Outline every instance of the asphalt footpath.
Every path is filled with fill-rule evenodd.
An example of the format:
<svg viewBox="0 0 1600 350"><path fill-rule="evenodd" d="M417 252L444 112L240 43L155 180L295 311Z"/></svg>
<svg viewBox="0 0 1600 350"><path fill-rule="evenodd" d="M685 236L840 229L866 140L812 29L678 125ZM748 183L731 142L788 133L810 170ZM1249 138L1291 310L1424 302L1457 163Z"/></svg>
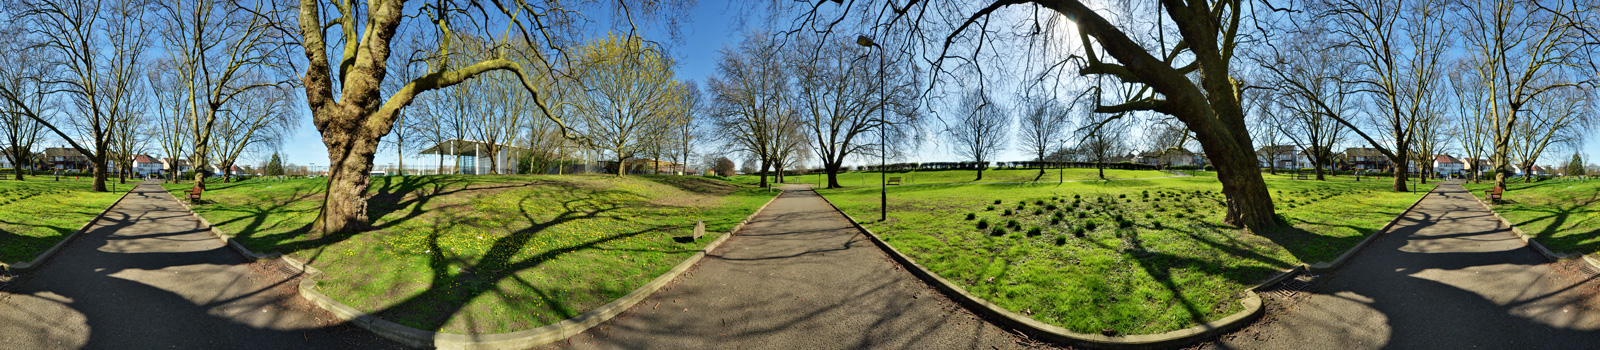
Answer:
<svg viewBox="0 0 1600 350"><path fill-rule="evenodd" d="M1458 185L1443 185L1403 216L1396 229L1383 235L1330 275L1318 276L1304 292L1279 294L1271 300L1273 310L1263 320L1243 330L1223 337L1210 347L1237 349L1590 349L1600 347L1600 277L1582 261L1549 262L1520 239Z"/></svg>
<svg viewBox="0 0 1600 350"><path fill-rule="evenodd" d="M23 276L0 294L0 349L390 349L398 346L338 320L296 295L299 278L274 262L251 262L227 248L158 185L143 183L85 232L38 269Z"/></svg>
<svg viewBox="0 0 1600 350"><path fill-rule="evenodd" d="M683 276L622 314L583 333L545 348L604 349L1009 349L1043 346L998 328L953 303L902 268L814 192L804 187L790 187L747 225Z"/></svg>

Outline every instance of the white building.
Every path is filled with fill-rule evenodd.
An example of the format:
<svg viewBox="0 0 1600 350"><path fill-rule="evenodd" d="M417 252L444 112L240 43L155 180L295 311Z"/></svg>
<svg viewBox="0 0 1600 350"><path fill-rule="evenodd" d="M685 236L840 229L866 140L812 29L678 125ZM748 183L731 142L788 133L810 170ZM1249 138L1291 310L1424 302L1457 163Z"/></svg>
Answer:
<svg viewBox="0 0 1600 350"><path fill-rule="evenodd" d="M142 176L147 176L152 174L159 173L165 168L163 163L148 155L141 154L133 156L133 172Z"/></svg>
<svg viewBox="0 0 1600 350"><path fill-rule="evenodd" d="M449 139L423 150L418 153L428 155L440 155L454 159L446 160L454 165L446 165L447 169L442 172L473 175L495 173L502 174L509 174L516 173L517 167L518 155L526 152L526 148L500 144L497 152L489 153L487 144L479 141L460 139Z"/></svg>
<svg viewBox="0 0 1600 350"><path fill-rule="evenodd" d="M1433 167L1435 173L1449 175L1462 175L1465 170L1465 163L1448 155L1436 154L1434 156Z"/></svg>

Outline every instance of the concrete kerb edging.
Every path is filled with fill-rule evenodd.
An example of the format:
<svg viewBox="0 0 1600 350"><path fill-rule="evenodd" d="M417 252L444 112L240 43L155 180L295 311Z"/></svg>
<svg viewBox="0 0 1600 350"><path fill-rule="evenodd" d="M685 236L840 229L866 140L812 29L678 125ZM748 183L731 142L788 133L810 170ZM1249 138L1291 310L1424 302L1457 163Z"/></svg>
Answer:
<svg viewBox="0 0 1600 350"><path fill-rule="evenodd" d="M255 253L232 240L228 236L192 211L189 212L210 228L213 233L242 255L258 260L277 258L304 272L298 289L302 297L342 319L382 337L414 348L461 349L524 349L566 339L610 319L632 307L681 275L739 231L780 196L780 192L724 234L670 270L624 296L590 311L553 324L533 329L508 333L470 335L427 331L395 323L363 312L334 300L317 290L317 279L323 274L321 270L287 256L275 253L265 255Z"/></svg>
<svg viewBox="0 0 1600 350"><path fill-rule="evenodd" d="M1539 243L1532 237L1506 219L1493 209L1493 207L1469 191L1467 191L1467 195L1472 198L1492 214L1497 219L1503 224L1510 228L1513 233L1521 240L1525 242L1536 251L1550 261L1557 261L1571 259L1581 259L1597 269L1600 269L1600 261L1592 257L1581 254L1576 254L1558 253L1551 250Z"/></svg>
<svg viewBox="0 0 1600 350"><path fill-rule="evenodd" d="M19 273L32 271L45 262L67 244L72 241L85 232L108 213L111 209L115 207L133 191L130 189L116 201L107 207L94 218L41 254L31 261L8 264L0 261L0 271L8 271L12 273Z"/></svg>
<svg viewBox="0 0 1600 350"><path fill-rule="evenodd" d="M875 233L865 227L826 198L818 195L868 237L871 241L914 275L925 281L955 301L1005 327L1021 331L1036 338L1083 347L1127 349L1166 348L1184 345L1229 331L1247 324L1263 314L1262 300L1254 290L1269 286L1302 271L1304 267L1299 266L1279 274L1245 292L1245 297L1240 301L1245 310L1200 325L1178 330L1155 334L1112 336L1074 332L1061 327L1044 323L1001 307L969 293L963 288L937 275L887 243Z"/></svg>
<svg viewBox="0 0 1600 350"><path fill-rule="evenodd" d="M1344 264L1360 250L1395 226L1404 216L1420 204L1423 200L1432 195L1441 187L1436 185L1430 192L1426 193L1384 226L1358 243L1356 246L1352 247L1331 262L1319 262L1306 267L1308 271L1315 272L1323 272L1336 269Z"/></svg>

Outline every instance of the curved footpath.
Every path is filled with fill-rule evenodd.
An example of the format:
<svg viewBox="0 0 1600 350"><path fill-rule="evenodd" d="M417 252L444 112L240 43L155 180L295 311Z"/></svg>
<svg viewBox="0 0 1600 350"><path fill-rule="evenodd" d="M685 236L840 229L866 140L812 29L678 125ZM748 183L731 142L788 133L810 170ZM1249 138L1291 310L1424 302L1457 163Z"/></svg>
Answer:
<svg viewBox="0 0 1600 350"><path fill-rule="evenodd" d="M948 299L900 267L814 192L804 187L789 187L765 210L689 272L621 315L564 341L549 344L546 348L607 349L1002 349L1029 347L1030 342L984 321Z"/></svg>
<svg viewBox="0 0 1600 350"><path fill-rule="evenodd" d="M1442 186L1402 218L1396 229L1382 236L1334 273L1316 278L1305 292L1271 300L1279 304L1258 324L1221 338L1213 347L1240 349L1558 349L1592 348L1600 342L1600 278L1581 261L1549 262L1511 232L1458 185L1450 184Z"/></svg>
<svg viewBox="0 0 1600 350"><path fill-rule="evenodd" d="M302 348L333 349L390 349L398 346L343 323L297 296L298 277L282 272L278 261L250 262L225 246L158 185L142 184L55 256L0 294L0 348L6 349L279 349Z"/></svg>

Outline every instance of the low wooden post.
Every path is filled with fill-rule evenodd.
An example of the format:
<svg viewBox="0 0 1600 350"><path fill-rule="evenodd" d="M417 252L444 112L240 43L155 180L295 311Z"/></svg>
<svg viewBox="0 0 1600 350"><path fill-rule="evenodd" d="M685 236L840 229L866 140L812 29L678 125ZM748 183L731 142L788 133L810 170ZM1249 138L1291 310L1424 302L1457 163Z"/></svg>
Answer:
<svg viewBox="0 0 1600 350"><path fill-rule="evenodd" d="M697 240L702 237L705 233L705 226L703 220L698 220L695 226L692 235L693 240Z"/></svg>

